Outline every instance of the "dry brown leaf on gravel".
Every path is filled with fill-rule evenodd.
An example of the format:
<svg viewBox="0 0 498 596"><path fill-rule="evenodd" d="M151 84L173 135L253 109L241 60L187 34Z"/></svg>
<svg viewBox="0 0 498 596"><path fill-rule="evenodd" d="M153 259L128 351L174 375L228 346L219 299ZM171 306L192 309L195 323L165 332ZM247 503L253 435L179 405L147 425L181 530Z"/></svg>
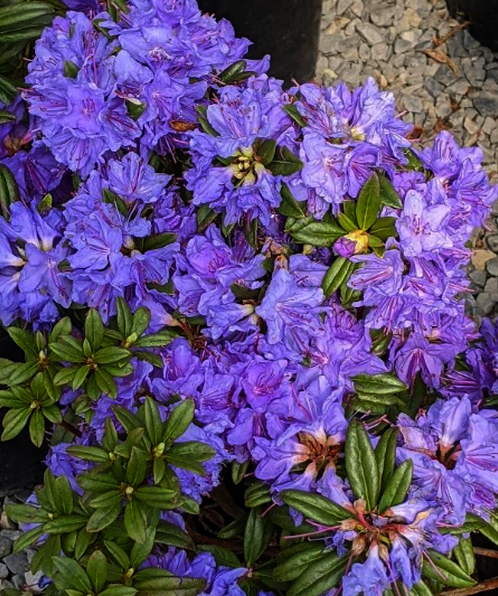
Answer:
<svg viewBox="0 0 498 596"><path fill-rule="evenodd" d="M458 67L452 58L442 52L438 50L432 49L426 49L421 51L434 60L440 63L447 65L457 77L459 74Z"/></svg>

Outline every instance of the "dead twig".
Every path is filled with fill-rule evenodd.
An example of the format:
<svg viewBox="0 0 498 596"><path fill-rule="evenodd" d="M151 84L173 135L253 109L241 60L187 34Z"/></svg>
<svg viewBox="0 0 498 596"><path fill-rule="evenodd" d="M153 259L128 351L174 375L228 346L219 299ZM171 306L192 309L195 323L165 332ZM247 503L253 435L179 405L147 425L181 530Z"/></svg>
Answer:
<svg viewBox="0 0 498 596"><path fill-rule="evenodd" d="M469 596L477 594L491 590L498 587L498 576L497 578L493 578L480 583L475 586L469 588L465 588L442 592L440 596Z"/></svg>
<svg viewBox="0 0 498 596"><path fill-rule="evenodd" d="M437 36L433 37L433 44L435 48L443 44L447 41L459 31L465 28L471 24L469 20L451 29L448 33L441 37Z"/></svg>
<svg viewBox="0 0 498 596"><path fill-rule="evenodd" d="M491 549L482 548L478 547L474 547L473 549L475 554L478 555L490 558L498 558L498 551Z"/></svg>
<svg viewBox="0 0 498 596"><path fill-rule="evenodd" d="M421 51L434 60L440 63L444 64L449 67L452 71L457 77L459 74L458 67L452 58L440 51L435 49L426 49Z"/></svg>

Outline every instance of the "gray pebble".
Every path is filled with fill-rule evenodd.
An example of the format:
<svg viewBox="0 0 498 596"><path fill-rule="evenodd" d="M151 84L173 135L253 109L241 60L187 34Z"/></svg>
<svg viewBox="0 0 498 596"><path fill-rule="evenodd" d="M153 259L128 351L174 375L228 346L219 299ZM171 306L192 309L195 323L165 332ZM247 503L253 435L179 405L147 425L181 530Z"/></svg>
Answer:
<svg viewBox="0 0 498 596"><path fill-rule="evenodd" d="M2 563L0 563L0 579L6 579L9 575L9 571L6 565Z"/></svg>
<svg viewBox="0 0 498 596"><path fill-rule="evenodd" d="M381 33L377 27L372 24L363 22L359 24L356 28L361 38L369 44L374 45L380 43L384 41L384 37Z"/></svg>
<svg viewBox="0 0 498 596"><path fill-rule="evenodd" d="M487 278L485 272L477 270L473 270L475 271L470 272L468 276L470 280L476 287L483 288L485 287Z"/></svg>
<svg viewBox="0 0 498 596"><path fill-rule="evenodd" d="M486 262L486 270L488 274L494 277L498 277L498 257L496 257L491 259Z"/></svg>
<svg viewBox="0 0 498 596"><path fill-rule="evenodd" d="M0 592L2 592L4 590L11 589L15 589L15 588L14 584L6 579L1 579L0 582Z"/></svg>
<svg viewBox="0 0 498 596"><path fill-rule="evenodd" d="M491 250L495 253L498 254L498 235L489 235L487 239L487 244L490 249Z"/></svg>
<svg viewBox="0 0 498 596"><path fill-rule="evenodd" d="M477 308L480 313L484 315L489 315L492 311L496 303L496 302L490 294L486 292L482 292L477 296L476 300Z"/></svg>
<svg viewBox="0 0 498 596"><path fill-rule="evenodd" d="M494 277L492 277L487 280L484 288L485 292L489 293L492 297L498 300L498 278Z"/></svg>
<svg viewBox="0 0 498 596"><path fill-rule="evenodd" d="M25 578L24 574L20 575L14 575L12 578L12 582L18 590L22 589L24 587L25 583Z"/></svg>
<svg viewBox="0 0 498 596"><path fill-rule="evenodd" d="M12 549L12 540L7 537L3 535L5 531L0 534L0 558L3 558L11 553Z"/></svg>
<svg viewBox="0 0 498 596"><path fill-rule="evenodd" d="M12 573L21 575L25 573L28 566L28 562L26 554L23 551L18 553L13 553L4 558L4 562Z"/></svg>
<svg viewBox="0 0 498 596"><path fill-rule="evenodd" d="M473 99L473 103L475 107L479 112L482 116L487 117L498 118L498 97L494 95L486 93L487 94L481 94L474 98Z"/></svg>

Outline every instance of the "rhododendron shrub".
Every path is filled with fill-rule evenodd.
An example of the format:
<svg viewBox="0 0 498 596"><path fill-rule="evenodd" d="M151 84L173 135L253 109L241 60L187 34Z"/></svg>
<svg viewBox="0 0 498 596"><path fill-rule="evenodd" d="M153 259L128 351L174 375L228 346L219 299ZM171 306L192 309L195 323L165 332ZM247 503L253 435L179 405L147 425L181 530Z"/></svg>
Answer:
<svg viewBox="0 0 498 596"><path fill-rule="evenodd" d="M107 13L97 2L73 2L76 11L57 17L37 42L21 98L4 107L12 116L0 130L0 319L25 354L25 362L0 361L0 406L7 408L2 439L9 440L27 426L35 445L51 440L45 482L26 505L10 505L9 514L25 526L16 548L37 547L31 569L43 571L47 594L127 596L152 594L234 596L428 595L477 583L471 533L480 533L498 544L498 416L495 408L497 335L488 321L480 329L465 311L467 243L473 228L483 223L497 194L482 169L480 149L460 149L448 132L439 133L432 146L420 151L409 138L410 128L397 115L392 94L379 90L372 78L357 90L297 83L290 90L266 74L269 60L245 61L249 41L236 38L230 23L201 14L193 0L134 0Z"/></svg>

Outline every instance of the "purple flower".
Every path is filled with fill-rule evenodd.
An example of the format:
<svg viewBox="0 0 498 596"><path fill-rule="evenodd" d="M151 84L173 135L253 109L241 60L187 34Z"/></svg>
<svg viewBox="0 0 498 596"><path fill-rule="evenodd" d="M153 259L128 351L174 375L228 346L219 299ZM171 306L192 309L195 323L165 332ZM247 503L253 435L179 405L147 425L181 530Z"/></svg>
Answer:
<svg viewBox="0 0 498 596"><path fill-rule="evenodd" d="M342 583L343 592L344 596L355 596L358 594L368 594L374 596L382 596L385 590L389 588L391 583L389 579L386 567L379 557L379 546L373 545L370 549L365 563L357 563L353 564L351 571L344 576Z"/></svg>

